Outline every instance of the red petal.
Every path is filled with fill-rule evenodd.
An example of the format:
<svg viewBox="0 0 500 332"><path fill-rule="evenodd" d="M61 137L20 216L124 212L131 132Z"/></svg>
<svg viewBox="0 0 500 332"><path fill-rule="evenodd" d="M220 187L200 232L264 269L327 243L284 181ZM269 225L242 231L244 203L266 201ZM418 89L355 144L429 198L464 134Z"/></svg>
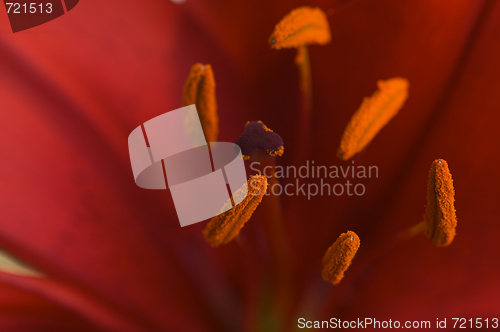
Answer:
<svg viewBox="0 0 500 332"><path fill-rule="evenodd" d="M64 309L48 301L42 297L18 288L7 285L2 282L0 285L0 330L5 331L14 331L18 332L23 331L78 331L85 332L98 330L95 326L91 326L79 317Z"/></svg>
<svg viewBox="0 0 500 332"><path fill-rule="evenodd" d="M2 246L22 259L50 274L66 280L84 290L89 297L104 298L117 310L127 312L152 329L203 330L214 323L198 291L187 280L176 251L189 249L185 241L189 233L180 229L168 192L142 190L135 185L128 157L127 138L130 131L148 119L180 106L182 85L186 72L175 70L182 60L171 43L157 42L178 39L176 23L180 18L176 6L163 2L146 5L110 1L100 5L99 9L81 4L64 17L36 28L39 33L6 35L0 55L3 84L0 90L2 110L0 150L2 155L0 180L2 184L2 216L0 223ZM76 305L70 309L78 312L86 308ZM58 290L54 288L52 296L58 296Z"/></svg>

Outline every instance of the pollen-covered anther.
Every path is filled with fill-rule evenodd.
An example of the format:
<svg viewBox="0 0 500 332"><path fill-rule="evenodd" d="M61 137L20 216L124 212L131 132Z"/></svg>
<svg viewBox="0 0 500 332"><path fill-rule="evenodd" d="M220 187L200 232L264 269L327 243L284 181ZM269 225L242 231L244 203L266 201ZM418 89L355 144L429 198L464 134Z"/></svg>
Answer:
<svg viewBox="0 0 500 332"><path fill-rule="evenodd" d="M329 24L326 15L321 9L304 6L296 9L292 11L281 20L276 26L273 32L269 38L269 43L272 49L291 48L296 48L303 45L312 44L318 44L323 45L331 41Z"/></svg>
<svg viewBox="0 0 500 332"><path fill-rule="evenodd" d="M247 123L241 136L235 142L241 149L244 160L248 160L253 152L258 149L261 149L271 156L281 156L284 152L284 147L282 138L260 121L247 122Z"/></svg>
<svg viewBox="0 0 500 332"><path fill-rule="evenodd" d="M424 218L425 222L425 234L434 245L442 247L447 246L452 242L456 234L457 219L454 204L454 198L455 192L453 186L453 180L446 161L439 158L432 163L429 175L427 190L427 206Z"/></svg>
<svg viewBox="0 0 500 332"><path fill-rule="evenodd" d="M254 175L247 181L247 185L237 190L232 197L233 201L241 201L240 203L231 209L212 218L203 231L204 238L211 246L216 247L229 242L238 235L243 226L250 218L257 207L260 203L267 189L267 177L260 175ZM231 205L231 199L223 206ZM241 197L244 197L242 201Z"/></svg>
<svg viewBox="0 0 500 332"><path fill-rule="evenodd" d="M408 96L409 81L403 78L393 78L383 81L378 81L377 85L379 89L370 97L365 98L357 111L352 117L343 134L337 154L340 159L347 160L365 148L375 136L398 112L402 107Z"/></svg>
<svg viewBox="0 0 500 332"><path fill-rule="evenodd" d="M218 133L219 132L218 125L217 105L215 91L215 81L213 72L211 66L198 63L192 66L184 87L183 98L183 106L195 104L197 109L201 124L204 132L205 138L207 142L213 142L217 141Z"/></svg>
<svg viewBox="0 0 500 332"><path fill-rule="evenodd" d="M322 262L323 266L322 275L323 280L334 285L338 284L343 279L345 271L348 269L360 245L360 240L356 233L349 231L348 232L341 234L335 242L328 249L323 257Z"/></svg>

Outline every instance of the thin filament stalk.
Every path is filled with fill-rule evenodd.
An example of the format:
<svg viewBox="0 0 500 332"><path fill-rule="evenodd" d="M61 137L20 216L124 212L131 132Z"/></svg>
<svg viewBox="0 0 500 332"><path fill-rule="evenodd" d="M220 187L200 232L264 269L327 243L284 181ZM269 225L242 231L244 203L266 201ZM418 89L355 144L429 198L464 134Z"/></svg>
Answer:
<svg viewBox="0 0 500 332"><path fill-rule="evenodd" d="M310 151L312 119L312 89L311 70L309 54L307 45L302 45L297 48L297 54L295 62L299 70L300 80L301 102L301 106L299 116L299 141L297 154L295 155L297 164L305 161L309 157L308 152Z"/></svg>

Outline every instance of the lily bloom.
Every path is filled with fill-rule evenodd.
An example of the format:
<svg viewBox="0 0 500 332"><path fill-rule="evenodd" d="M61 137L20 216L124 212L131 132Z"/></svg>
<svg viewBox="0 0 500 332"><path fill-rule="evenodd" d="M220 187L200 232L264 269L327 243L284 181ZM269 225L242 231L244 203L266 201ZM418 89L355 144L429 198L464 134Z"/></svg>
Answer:
<svg viewBox="0 0 500 332"><path fill-rule="evenodd" d="M0 21L0 115L1 187L0 247L41 274L25 275L2 268L0 275L0 331L259 331L297 328L298 320L352 319L371 317L381 320L434 320L455 317L500 319L499 243L498 204L500 182L497 148L500 143L496 125L500 120L500 76L498 36L500 29L500 3L495 1L387 0L316 0L307 4L325 11L332 36L329 44L309 46L312 88L309 132L302 130L300 76L294 63L294 50L272 50L267 41L277 23L290 11L304 4L296 1L166 1L132 2L110 0L100 3L82 1L65 16L22 33L11 34L7 19ZM211 63L217 87L219 141L236 142L248 121L261 121L281 136L286 148L282 157L261 160L277 165L302 167L304 160L295 158L305 141L305 155L317 165L345 167L354 165L377 166L379 176L361 180L366 189L363 195L265 196L236 239L215 249L202 236L207 222L180 228L169 191L142 190L134 184L127 148L127 136L139 124L182 105L183 85L193 63ZM345 127L364 98L373 94L377 81L402 76L411 83L407 103L361 152L345 162L336 156ZM458 223L453 243L444 248L435 247L423 234L394 244L396 236L424 220L429 166L439 158L446 160L453 175ZM346 231L354 231L362 242L342 281L336 287L321 280L322 258L329 247ZM272 227L273 207L281 204L283 227Z"/></svg>

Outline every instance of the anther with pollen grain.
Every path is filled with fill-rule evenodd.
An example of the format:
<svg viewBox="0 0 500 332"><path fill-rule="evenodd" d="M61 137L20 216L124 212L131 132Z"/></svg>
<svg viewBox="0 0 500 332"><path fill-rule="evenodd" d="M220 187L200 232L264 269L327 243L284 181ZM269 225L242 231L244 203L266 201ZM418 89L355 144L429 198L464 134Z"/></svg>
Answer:
<svg viewBox="0 0 500 332"><path fill-rule="evenodd" d="M335 242L327 250L322 260L323 265L322 274L323 280L336 285L343 279L345 271L348 269L360 245L360 240L356 233L349 231L348 232L341 234Z"/></svg>
<svg viewBox="0 0 500 332"><path fill-rule="evenodd" d="M440 159L434 161L430 168L427 190L427 206L424 218L425 226L425 234L434 245L443 247L450 245L456 234L457 219L454 204L454 196L455 194L452 177L447 164L445 160Z"/></svg>
<svg viewBox="0 0 500 332"><path fill-rule="evenodd" d="M203 231L204 238L211 246L215 247L229 242L238 235L243 226L250 218L262 199L267 189L267 177L259 175L254 175L248 180L246 185L236 191L232 197L246 197L240 203L231 209L212 218ZM231 199L225 204L230 205ZM238 198L233 201L240 201Z"/></svg>
<svg viewBox="0 0 500 332"><path fill-rule="evenodd" d="M402 107L408 96L408 92L409 82L403 78L394 78L378 82L378 90L370 97L364 98L362 103L358 110L354 113L343 134L337 154L340 159L347 160L364 149L384 126L395 116Z"/></svg>
<svg viewBox="0 0 500 332"><path fill-rule="evenodd" d="M183 94L183 106L195 104L197 109L202 128L207 142L213 142L217 141L219 130L218 126L219 122L217 111L217 104L215 92L215 81L213 72L211 66L198 63L193 65L185 84Z"/></svg>

